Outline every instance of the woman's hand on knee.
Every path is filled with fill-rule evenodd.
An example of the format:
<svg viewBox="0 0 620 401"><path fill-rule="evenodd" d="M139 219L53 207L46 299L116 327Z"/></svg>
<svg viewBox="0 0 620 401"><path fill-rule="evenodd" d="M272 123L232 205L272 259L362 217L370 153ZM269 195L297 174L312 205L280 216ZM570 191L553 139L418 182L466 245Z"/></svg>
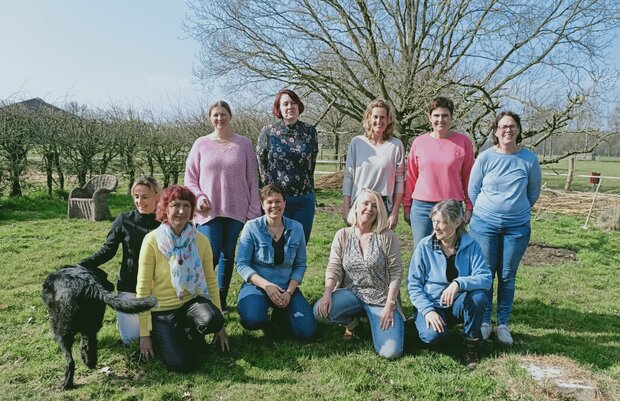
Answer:
<svg viewBox="0 0 620 401"><path fill-rule="evenodd" d="M380 329L385 331L390 328L394 327L394 305L390 304L386 304L382 311L380 315Z"/></svg>
<svg viewBox="0 0 620 401"><path fill-rule="evenodd" d="M439 314L433 310L429 312L424 316L426 321L426 326L427 328L431 328L435 331L439 333L443 333L445 328L445 323Z"/></svg>
<svg viewBox="0 0 620 401"><path fill-rule="evenodd" d="M320 317L327 319L329 317L329 313L331 312L332 305L332 301L331 292L330 294L326 294L317 301L317 311Z"/></svg>

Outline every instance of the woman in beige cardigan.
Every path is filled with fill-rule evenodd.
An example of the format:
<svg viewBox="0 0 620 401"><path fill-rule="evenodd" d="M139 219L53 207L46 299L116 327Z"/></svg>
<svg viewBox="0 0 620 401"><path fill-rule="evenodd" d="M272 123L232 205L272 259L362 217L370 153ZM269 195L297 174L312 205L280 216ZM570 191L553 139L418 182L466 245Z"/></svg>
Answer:
<svg viewBox="0 0 620 401"><path fill-rule="evenodd" d="M314 314L318 322L345 326L344 340L354 338L354 329L362 315L367 315L371 327L374 349L380 355L389 359L396 359L402 354L404 337L404 317L398 301L403 269L399 242L396 236L388 227L387 213L380 194L370 190L363 190L353 204L348 216L348 221L351 226L342 229L337 232L333 242L326 274L324 296L314 305Z"/></svg>

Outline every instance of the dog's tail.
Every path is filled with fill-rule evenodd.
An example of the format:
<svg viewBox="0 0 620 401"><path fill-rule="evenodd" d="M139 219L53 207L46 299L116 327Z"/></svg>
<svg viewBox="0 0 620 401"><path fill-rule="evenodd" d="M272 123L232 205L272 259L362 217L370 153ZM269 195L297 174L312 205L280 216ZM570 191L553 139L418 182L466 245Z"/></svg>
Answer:
<svg viewBox="0 0 620 401"><path fill-rule="evenodd" d="M106 290L100 283L95 280L90 280L89 284L86 288L85 295L89 298L98 299L104 302L115 310L126 313L133 314L146 311L156 306L158 302L156 297L150 296L142 298L130 298L122 297Z"/></svg>
<svg viewBox="0 0 620 401"><path fill-rule="evenodd" d="M126 313L133 314L146 311L156 306L158 302L156 297L150 296L142 298L127 298L105 291L103 295L103 301L115 310Z"/></svg>

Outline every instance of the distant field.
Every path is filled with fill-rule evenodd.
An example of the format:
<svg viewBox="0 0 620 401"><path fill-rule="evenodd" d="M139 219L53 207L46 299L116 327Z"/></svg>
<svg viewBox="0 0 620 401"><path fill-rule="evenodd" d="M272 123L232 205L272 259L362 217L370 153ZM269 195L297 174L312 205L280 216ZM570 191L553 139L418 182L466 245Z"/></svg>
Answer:
<svg viewBox="0 0 620 401"><path fill-rule="evenodd" d="M580 175L589 175L593 172L598 172L603 176L616 177L618 179L604 178L601 184L600 191L610 193L620 194L620 159L614 159L609 158L598 161L575 160L575 170L571 190L576 191L587 191L592 189L588 178L578 177ZM543 180L549 188L563 188L566 181L566 176L568 169L568 160L564 159L558 163L545 165L541 165L543 172Z"/></svg>

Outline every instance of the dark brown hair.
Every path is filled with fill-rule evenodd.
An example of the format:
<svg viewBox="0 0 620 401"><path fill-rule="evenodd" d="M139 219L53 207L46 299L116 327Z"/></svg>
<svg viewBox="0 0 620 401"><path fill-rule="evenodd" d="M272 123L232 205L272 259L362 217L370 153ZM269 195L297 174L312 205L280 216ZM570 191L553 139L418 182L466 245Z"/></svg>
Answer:
<svg viewBox="0 0 620 401"><path fill-rule="evenodd" d="M270 196L275 193L280 194L285 201L286 197L283 189L279 186L275 184L269 184L265 186L260 190L260 197L261 203Z"/></svg>
<svg viewBox="0 0 620 401"><path fill-rule="evenodd" d="M454 111L454 105L453 101L448 98L444 97L437 97L433 99L432 100L427 109L427 114L430 116L432 113L432 111L438 108L445 108L449 110L451 117Z"/></svg>
<svg viewBox="0 0 620 401"><path fill-rule="evenodd" d="M493 145L498 145L499 141L495 134L498 130L499 122L502 118L507 116L512 118L515 122L517 126L518 130L518 134L516 139L516 143L519 144L522 142L522 129L521 120L519 115L511 111L501 111L496 117L492 125L492 132L491 137Z"/></svg>
<svg viewBox="0 0 620 401"><path fill-rule="evenodd" d="M167 222L167 208L172 201L179 200L189 201L191 206L191 211L190 215L193 217L196 206L196 198L192 191L188 187L179 185L173 185L164 189L161 194L156 215L156 219L161 222Z"/></svg>
<svg viewBox="0 0 620 401"><path fill-rule="evenodd" d="M280 105L281 97L286 94L290 97L292 101L298 105L299 111L300 116L306 108L303 103L297 94L293 90L287 89L283 89L278 92L274 101L272 113L278 118L281 119L283 118L280 109Z"/></svg>

